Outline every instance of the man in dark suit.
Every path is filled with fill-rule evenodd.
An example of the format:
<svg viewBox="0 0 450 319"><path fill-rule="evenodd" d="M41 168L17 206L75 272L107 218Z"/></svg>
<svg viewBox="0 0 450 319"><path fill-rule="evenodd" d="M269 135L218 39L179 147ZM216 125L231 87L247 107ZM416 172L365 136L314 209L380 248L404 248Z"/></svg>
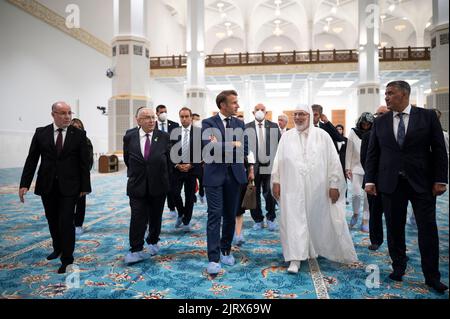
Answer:
<svg viewBox="0 0 450 319"><path fill-rule="evenodd" d="M275 211L275 200L271 193L271 167L281 135L278 125L275 123L265 119L267 113L265 105L259 104L255 106L253 113L255 117L255 121L250 122L246 124L246 131L251 130L256 138L251 144L250 149L255 153L255 162L254 169L257 204L257 208L251 210L251 215L255 223L252 229L261 230L264 226L264 217L261 206L261 187L266 205L266 210L267 226L270 231L274 231L276 228L275 220L276 216Z"/></svg>
<svg viewBox="0 0 450 319"><path fill-rule="evenodd" d="M332 139L337 151L338 151L337 141L338 142L344 142L345 138L340 134L339 133L335 127L328 119L324 113L323 115L323 107L320 105L315 104L311 106L311 107L313 111L313 120L314 126L319 127L324 130L329 134Z"/></svg>
<svg viewBox="0 0 450 319"><path fill-rule="evenodd" d="M167 114L167 107L164 105L158 105L156 109L157 120L157 124L156 129L160 130L169 134L170 135L173 129L179 127L179 124L175 122L168 119ZM170 182L170 189L167 195L167 201L170 212L171 215L176 216L175 208L176 208L173 191L173 187L174 183L173 176L169 176Z"/></svg>
<svg viewBox="0 0 450 319"><path fill-rule="evenodd" d="M239 107L237 94L234 90L220 92L216 99L216 104L219 109L219 114L202 121L202 135L204 170L203 182L205 187L208 209L207 236L207 246L209 263L206 271L213 276L221 270L221 262L227 265L232 265L236 262L231 252L231 246L235 228L235 220L238 209L239 191L241 185L247 183L247 178L244 166L244 156L248 156L248 147L245 142L243 133L245 126L243 122L234 117ZM253 167L251 167L248 179L253 179ZM223 218L222 233L221 228L221 218Z"/></svg>
<svg viewBox="0 0 450 319"><path fill-rule="evenodd" d="M41 162L38 172L35 189L35 194L41 196L52 239L53 251L47 258L48 260L57 259L60 255L62 264L57 273L65 273L67 266L73 263L74 259L73 254L75 243L74 209L77 199L91 192L89 165L89 154L85 132L70 125L72 116L71 107L64 102L55 102L52 107L52 116L55 122L45 127L37 128L32 140L28 156L25 163L20 183L19 196L22 203L24 202L24 196L29 189L34 176L37 165L40 157Z"/></svg>
<svg viewBox="0 0 450 319"><path fill-rule="evenodd" d="M140 129L125 135L123 141L124 161L128 169L127 174L128 178L127 189L127 194L130 200L131 214L129 237L131 249L124 259L126 263L131 264L148 258L148 254L143 252L145 230L149 224L149 234L146 240L149 255L156 255L159 250L158 242L161 229L162 214L167 193L169 189L169 173L170 167L169 163L170 143L168 134L155 129L156 117L152 109L144 108L139 111L138 122Z"/></svg>
<svg viewBox="0 0 450 319"><path fill-rule="evenodd" d="M201 128L192 126L192 112L188 107L183 107L179 112L181 126L174 129L171 135L171 143L173 146L171 152L171 159L173 167L173 188L175 204L178 212L178 217L174 228L182 228L186 232L190 232L190 222L192 217L193 211L196 182L197 177L201 174ZM185 203L183 204L181 192L184 185Z"/></svg>
<svg viewBox="0 0 450 319"><path fill-rule="evenodd" d="M382 245L383 241L383 208L381 196L376 196L368 194L369 214L370 214L369 221L369 235L371 243L367 249L376 251ZM360 161L365 172L367 166L365 165L369 143L370 138L371 130L363 134L361 141ZM375 114L374 114L376 118L388 112L387 106L380 106ZM362 188L365 189L365 183L366 175L364 175L363 183Z"/></svg>
<svg viewBox="0 0 450 319"><path fill-rule="evenodd" d="M401 281L406 269L407 261L405 239L405 227L408 201L411 201L418 226L418 238L422 269L426 284L442 294L448 287L440 282L439 261L439 242L436 221L436 196L442 195L446 190L448 168L447 163L447 157L442 129L434 111L410 106L409 99L411 90L409 84L404 81L393 81L386 86L385 99L389 112L375 120L371 133L366 163L366 179L365 190L368 194L376 196L381 195L386 219L388 248L392 261L393 272L389 276L392 280Z"/></svg>

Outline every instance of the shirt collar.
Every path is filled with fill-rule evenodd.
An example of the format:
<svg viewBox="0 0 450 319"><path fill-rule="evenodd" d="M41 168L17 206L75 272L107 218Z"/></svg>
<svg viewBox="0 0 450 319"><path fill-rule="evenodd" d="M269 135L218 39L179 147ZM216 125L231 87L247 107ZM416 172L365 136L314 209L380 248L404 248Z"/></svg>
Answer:
<svg viewBox="0 0 450 319"><path fill-rule="evenodd" d="M57 127L55 123L53 123L53 128L55 133L59 128L58 125ZM65 128L60 128L64 131L63 132L67 131L67 127Z"/></svg>
<svg viewBox="0 0 450 319"><path fill-rule="evenodd" d="M259 127L259 123L261 123L263 128L264 126L265 128L265 119L261 122L257 122L259 121L255 120L255 126L258 127Z"/></svg>
<svg viewBox="0 0 450 319"><path fill-rule="evenodd" d="M412 106L409 104L403 111L402 113L407 114L409 117L411 110ZM393 116L395 116L393 117L398 116L396 115L400 113L398 112L393 111Z"/></svg>
<svg viewBox="0 0 450 319"><path fill-rule="evenodd" d="M225 116L220 112L218 113L222 121L223 121L227 118L230 118Z"/></svg>
<svg viewBox="0 0 450 319"><path fill-rule="evenodd" d="M139 134L141 138L145 137L145 136L147 133L145 133L145 132L141 127L139 130ZM148 133L150 135L148 136L151 137L153 133L153 131Z"/></svg>
<svg viewBox="0 0 450 319"><path fill-rule="evenodd" d="M192 126L193 125L190 125L186 128L182 126L182 130L185 131L187 129L190 133Z"/></svg>

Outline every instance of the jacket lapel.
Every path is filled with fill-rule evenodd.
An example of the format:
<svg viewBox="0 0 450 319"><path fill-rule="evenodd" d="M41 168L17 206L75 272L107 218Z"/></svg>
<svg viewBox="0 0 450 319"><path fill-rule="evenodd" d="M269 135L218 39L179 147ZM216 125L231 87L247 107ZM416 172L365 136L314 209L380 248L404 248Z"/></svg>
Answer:
<svg viewBox="0 0 450 319"><path fill-rule="evenodd" d="M154 130L152 136L151 144L150 149L150 154L149 159L153 154L156 149L159 137L161 135L161 131L157 130Z"/></svg>
<svg viewBox="0 0 450 319"><path fill-rule="evenodd" d="M56 150L54 130L53 124L52 124L47 127L47 131L46 133L50 142L50 147L52 152L56 155Z"/></svg>
<svg viewBox="0 0 450 319"><path fill-rule="evenodd" d="M74 130L75 128L71 126L70 125L67 129L67 130L63 145L63 150L62 148L61 155L62 155L67 151L73 139L73 135L75 134Z"/></svg>
<svg viewBox="0 0 450 319"><path fill-rule="evenodd" d="M417 115L417 111L418 111L416 107L411 107L411 110L409 115L408 126L406 132L404 143L403 145L404 145L408 142L414 131L418 126L418 122L419 118Z"/></svg>
<svg viewBox="0 0 450 319"><path fill-rule="evenodd" d="M390 113L386 115L386 118L388 130L387 131L389 135L389 139L391 139L391 142L397 146L397 148L400 148L397 142L394 131L393 124L394 120L393 122L394 113L391 111Z"/></svg>
<svg viewBox="0 0 450 319"><path fill-rule="evenodd" d="M226 139L225 138L225 128L221 119L219 115L220 114L217 114L214 119L216 123L222 134L222 140ZM231 125L231 120L230 122L230 127Z"/></svg>

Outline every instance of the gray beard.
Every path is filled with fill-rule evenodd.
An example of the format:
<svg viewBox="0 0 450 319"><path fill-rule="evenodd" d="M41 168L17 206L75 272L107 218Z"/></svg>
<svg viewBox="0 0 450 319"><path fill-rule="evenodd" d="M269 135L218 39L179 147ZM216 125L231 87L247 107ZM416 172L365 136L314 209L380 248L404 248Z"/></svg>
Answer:
<svg viewBox="0 0 450 319"><path fill-rule="evenodd" d="M309 126L306 124L302 124L304 125L296 125L296 129L301 132L305 131Z"/></svg>

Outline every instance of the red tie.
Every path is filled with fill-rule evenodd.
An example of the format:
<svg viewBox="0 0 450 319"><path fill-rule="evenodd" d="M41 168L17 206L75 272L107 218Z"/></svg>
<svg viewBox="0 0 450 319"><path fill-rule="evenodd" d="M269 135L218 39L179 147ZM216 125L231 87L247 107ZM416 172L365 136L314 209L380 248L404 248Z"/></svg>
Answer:
<svg viewBox="0 0 450 319"><path fill-rule="evenodd" d="M62 151L63 147L63 138L62 133L63 129L59 128L57 129L58 133L56 141L56 145L57 155L59 156Z"/></svg>

